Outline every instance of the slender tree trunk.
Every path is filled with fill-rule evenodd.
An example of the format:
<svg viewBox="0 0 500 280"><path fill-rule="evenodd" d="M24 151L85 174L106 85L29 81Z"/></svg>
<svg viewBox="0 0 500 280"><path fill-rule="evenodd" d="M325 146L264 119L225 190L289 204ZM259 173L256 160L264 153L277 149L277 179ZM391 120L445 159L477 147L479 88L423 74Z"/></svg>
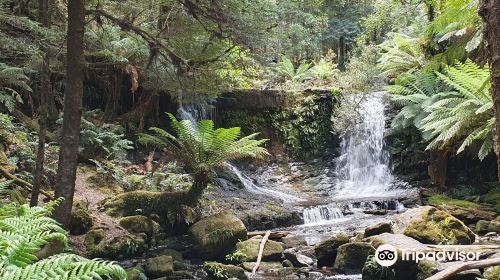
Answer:
<svg viewBox="0 0 500 280"><path fill-rule="evenodd" d="M343 36L339 38L339 42L338 67L341 71L344 71L345 69L345 39Z"/></svg>
<svg viewBox="0 0 500 280"><path fill-rule="evenodd" d="M192 204L197 202L202 195L204 190L208 187L209 179L208 172L201 172L199 173L194 175L193 182L193 184L189 190L187 195L187 199L186 204Z"/></svg>
<svg viewBox="0 0 500 280"><path fill-rule="evenodd" d="M500 0L482 0L479 11L480 16L483 18L484 24L484 29L483 33L486 55L491 71L492 96L494 103L494 109L496 122L495 129L495 145L494 149L497 156L498 177L500 181Z"/></svg>
<svg viewBox="0 0 500 280"><path fill-rule="evenodd" d="M40 94L39 131L39 137L35 170L33 186L31 196L30 206L37 206L40 189L44 173L44 163L45 145L47 125L47 104L48 92L51 91L50 76L50 47L45 45L45 55L44 60L42 63L42 68L40 72L41 76L40 83L41 83L40 90ZM50 27L50 14L51 5L49 4L49 0L39 0L39 21L46 27Z"/></svg>
<svg viewBox="0 0 500 280"><path fill-rule="evenodd" d="M84 56L83 40L85 15L84 4L84 0L68 0L68 7L67 55L67 73L64 103L64 113L62 129L61 149L59 156L57 179L55 193L55 197L62 197L66 199L56 209L54 214L56 219L65 227L68 228L70 224L72 207L75 185L79 143L82 108Z"/></svg>

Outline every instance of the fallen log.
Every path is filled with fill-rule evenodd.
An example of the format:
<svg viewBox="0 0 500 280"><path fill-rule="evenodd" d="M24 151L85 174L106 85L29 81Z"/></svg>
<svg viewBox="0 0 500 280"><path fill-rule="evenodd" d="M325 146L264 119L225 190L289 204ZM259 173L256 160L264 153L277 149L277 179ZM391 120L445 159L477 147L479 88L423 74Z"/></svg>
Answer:
<svg viewBox="0 0 500 280"><path fill-rule="evenodd" d="M270 233L269 239L274 240L278 240L282 238L287 236L290 233L287 231L274 231ZM266 231L255 231L251 232L248 232L247 236L250 238L261 235L264 235L268 232Z"/></svg>
<svg viewBox="0 0 500 280"><path fill-rule="evenodd" d="M32 191L32 184L24 180L19 178L16 176L12 174L4 168L0 166L0 174L4 176L6 179L11 180L18 185L27 190L30 192ZM42 190L40 190L40 193L52 200L53 200L53 196L48 193Z"/></svg>
<svg viewBox="0 0 500 280"><path fill-rule="evenodd" d="M255 265L252 270L252 274L255 274L259 267L261 262L263 253L264 251L265 245L271 233L271 231L267 231L262 239L260 244L259 251L256 264Z"/></svg>
<svg viewBox="0 0 500 280"><path fill-rule="evenodd" d="M488 259L476 261L465 262L461 262L454 264L440 272L439 272L432 276L425 280L446 280L460 272L473 269L477 269L484 268L492 266L500 265L500 258L491 258L493 259Z"/></svg>

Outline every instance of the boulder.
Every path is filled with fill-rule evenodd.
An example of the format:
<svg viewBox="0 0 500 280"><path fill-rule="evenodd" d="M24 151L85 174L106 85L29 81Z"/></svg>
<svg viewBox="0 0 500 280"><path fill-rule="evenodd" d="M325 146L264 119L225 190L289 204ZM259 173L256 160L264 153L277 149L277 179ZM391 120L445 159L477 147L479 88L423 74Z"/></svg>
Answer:
<svg viewBox="0 0 500 280"><path fill-rule="evenodd" d="M261 241L263 237L254 238L244 241L238 242L236 245L236 249L245 255L245 260L248 262L256 261L257 259ZM267 240L263 251L262 258L263 261L277 261L281 259L283 254L283 247L281 243L271 240Z"/></svg>
<svg viewBox="0 0 500 280"><path fill-rule="evenodd" d="M349 242L349 237L345 234L338 234L323 241L316 245L314 249L317 259L318 259L317 264L318 267L328 266L332 266L334 264L337 252L338 247Z"/></svg>
<svg viewBox="0 0 500 280"><path fill-rule="evenodd" d="M201 220L194 224L189 230L194 242L194 248L201 258L214 258L223 257L233 249L238 240L245 240L247 237L247 231L245 226L241 220L228 210Z"/></svg>
<svg viewBox="0 0 500 280"><path fill-rule="evenodd" d="M493 232L500 233L500 221L495 221L495 220L490 222L488 228L488 232Z"/></svg>
<svg viewBox="0 0 500 280"><path fill-rule="evenodd" d="M145 271L146 275L150 278L156 278L171 275L173 272L173 260L171 256L158 256L156 257L147 259L144 266Z"/></svg>
<svg viewBox="0 0 500 280"><path fill-rule="evenodd" d="M96 229L88 232L85 237L84 244L86 248L88 256L92 258L110 258L117 259L139 255L145 251L147 247L144 234L142 235L129 235L115 236L111 238L106 238L105 233L103 229Z"/></svg>
<svg viewBox="0 0 500 280"><path fill-rule="evenodd" d="M484 234L489 232L488 230L490 223L490 221L484 220L479 220L476 224L476 225L475 229L478 234Z"/></svg>
<svg viewBox="0 0 500 280"><path fill-rule="evenodd" d="M333 270L339 273L360 273L367 259L370 254L374 254L375 249L370 243L362 242L354 242L345 244L338 247L334 265Z"/></svg>
<svg viewBox="0 0 500 280"><path fill-rule="evenodd" d="M436 208L443 210L448 211L450 214L463 222L467 224L472 224L476 223L480 220L494 220L497 215L494 211L484 210L486 209L467 208L456 206L442 205Z"/></svg>
<svg viewBox="0 0 500 280"><path fill-rule="evenodd" d="M76 201L73 206L71 214L70 231L71 235L80 235L84 234L89 231L93 224L93 219L90 211L85 204L81 201Z"/></svg>
<svg viewBox="0 0 500 280"><path fill-rule="evenodd" d="M119 221L120 226L121 226L129 232L135 234L139 234L143 233L148 237L148 241L152 241L156 239L157 236L160 229L160 225L156 222L149 218L145 216L139 215L129 216L121 218Z"/></svg>
<svg viewBox="0 0 500 280"><path fill-rule="evenodd" d="M392 224L389 222L382 222L365 228L364 235L363 235L365 238L368 237L381 234L384 233L392 233Z"/></svg>
<svg viewBox="0 0 500 280"><path fill-rule="evenodd" d="M273 270L282 269L284 268L282 264L279 262L261 262L259 266L258 272L259 271L266 271ZM242 267L247 271L252 271L253 267L255 266L256 262L244 262L243 264L242 262Z"/></svg>
<svg viewBox="0 0 500 280"><path fill-rule="evenodd" d="M208 274L211 279L228 279L232 278L243 279L248 279L243 268L234 265L230 265L214 262L204 262L203 267L204 271ZM221 274L223 277L225 278L221 278Z"/></svg>
<svg viewBox="0 0 500 280"><path fill-rule="evenodd" d="M137 268L128 268L130 269L126 269L127 278L125 279L130 280L140 280L147 279L143 272Z"/></svg>
<svg viewBox="0 0 500 280"><path fill-rule="evenodd" d="M315 261L311 258L305 255L301 254L290 248L291 249L287 249L284 251L284 255L286 259L291 261L294 267L308 267L313 265Z"/></svg>
<svg viewBox="0 0 500 280"><path fill-rule="evenodd" d="M468 245L473 243L475 239L475 234L462 222L448 213L431 206L425 206L411 209L400 215L398 219L399 230L406 235L426 244L445 244L454 245L459 244L464 245Z"/></svg>

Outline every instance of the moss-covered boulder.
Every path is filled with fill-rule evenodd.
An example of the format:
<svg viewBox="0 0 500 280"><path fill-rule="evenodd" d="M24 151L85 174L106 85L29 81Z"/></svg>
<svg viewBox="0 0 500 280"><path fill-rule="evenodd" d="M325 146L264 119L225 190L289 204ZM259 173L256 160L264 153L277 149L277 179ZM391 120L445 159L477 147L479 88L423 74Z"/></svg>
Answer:
<svg viewBox="0 0 500 280"><path fill-rule="evenodd" d="M258 256L260 245L262 238L254 238L244 241L238 242L236 245L236 249L245 255L245 260L248 262L256 261ZM263 261L277 261L281 259L284 251L282 244L278 242L270 240L267 240L263 251L262 258Z"/></svg>
<svg viewBox="0 0 500 280"><path fill-rule="evenodd" d="M127 280L142 280L147 279L146 275L140 269L136 268L128 268L130 269L126 269L127 276Z"/></svg>
<svg viewBox="0 0 500 280"><path fill-rule="evenodd" d="M484 276L485 276L487 280L496 280L500 279L500 266L496 266L491 268L490 268L485 271Z"/></svg>
<svg viewBox="0 0 500 280"><path fill-rule="evenodd" d="M147 241L152 241L156 239L160 229L160 225L156 222L149 218L145 216L139 215L129 216L121 218L119 221L120 226L121 226L129 232L135 234L140 234L142 233L147 235L149 240Z"/></svg>
<svg viewBox="0 0 500 280"><path fill-rule="evenodd" d="M96 229L88 232L85 237L84 242L88 256L94 258L109 258L118 259L140 255L147 249L147 246L144 235L115 236L111 238L106 238L104 229Z"/></svg>
<svg viewBox="0 0 500 280"><path fill-rule="evenodd" d="M364 232L363 237L368 237L381 234L384 233L391 233L392 231L392 224L389 222L383 222L367 227Z"/></svg>
<svg viewBox="0 0 500 280"><path fill-rule="evenodd" d="M192 226L189 231L194 241L194 248L198 253L200 257L205 259L222 257L229 253L234 247L238 240L245 240L247 237L247 231L243 222L230 211L225 211L220 213L210 216L199 221Z"/></svg>
<svg viewBox="0 0 500 280"><path fill-rule="evenodd" d="M317 264L318 267L329 266L333 266L337 253L338 247L349 242L349 236L343 234L338 234L331 237L323 241L316 245L314 249L317 259L318 259Z"/></svg>
<svg viewBox="0 0 500 280"><path fill-rule="evenodd" d="M489 232L488 230L490 223L490 221L482 220L480 220L476 223L475 230L478 234L484 234Z"/></svg>
<svg viewBox="0 0 500 280"><path fill-rule="evenodd" d="M81 201L76 201L73 205L72 213L71 214L70 233L74 235L80 235L84 234L89 231L93 224L93 219L90 211L85 203Z"/></svg>
<svg viewBox="0 0 500 280"><path fill-rule="evenodd" d="M204 271L207 273L210 278L208 279L229 279L233 278L240 279L248 279L243 268L234 265L230 265L214 262L205 262L203 266Z"/></svg>
<svg viewBox="0 0 500 280"><path fill-rule="evenodd" d="M369 255L375 253L375 249L370 243L362 242L354 242L342 245L338 247L334 265L333 269L337 272L342 273L361 273L363 267Z"/></svg>
<svg viewBox="0 0 500 280"><path fill-rule="evenodd" d="M426 244L447 244L454 245L459 244L464 245L468 245L473 243L475 239L475 234L462 222L445 211L439 210L437 208L429 206L425 206L414 209L411 209L400 216L403 222L402 231L404 234Z"/></svg>
<svg viewBox="0 0 500 280"><path fill-rule="evenodd" d="M151 278L157 278L167 276L172 274L174 270L173 259L171 256L159 256L147 259L144 265L145 272L148 277Z"/></svg>

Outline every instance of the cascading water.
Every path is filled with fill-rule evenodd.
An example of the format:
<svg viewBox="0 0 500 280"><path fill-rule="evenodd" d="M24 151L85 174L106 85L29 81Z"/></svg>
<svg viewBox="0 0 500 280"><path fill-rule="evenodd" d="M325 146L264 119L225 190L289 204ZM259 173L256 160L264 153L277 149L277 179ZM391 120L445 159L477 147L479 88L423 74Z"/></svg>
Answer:
<svg viewBox="0 0 500 280"><path fill-rule="evenodd" d="M225 162L226 167L237 176L240 181L245 187L245 189L251 192L266 195L280 199L287 202L297 202L304 201L304 199L277 191L266 189L258 186L249 178L240 171L237 167L233 165L228 162ZM211 111L207 110L208 106L198 105L185 105L185 106L181 104L179 108L177 113L181 119L190 121L195 124L198 120L210 118Z"/></svg>
<svg viewBox="0 0 500 280"><path fill-rule="evenodd" d="M316 225L324 223L327 223L331 221L342 219L344 218L342 211L338 208L334 206L326 205L323 205L304 209L303 214L304 223L307 225Z"/></svg>
<svg viewBox="0 0 500 280"><path fill-rule="evenodd" d="M341 154L336 160L336 169L337 179L335 197L345 199L349 198L356 199L370 197L387 197L396 195L396 192L390 188L394 186L395 180L389 167L390 159L388 152L384 148L385 144L384 137L386 117L384 113L385 109L385 105L383 101L384 96L384 92L377 92L369 94L356 96L357 100L353 100L359 104L359 114L360 122L354 125L351 130L346 134L341 143Z"/></svg>

